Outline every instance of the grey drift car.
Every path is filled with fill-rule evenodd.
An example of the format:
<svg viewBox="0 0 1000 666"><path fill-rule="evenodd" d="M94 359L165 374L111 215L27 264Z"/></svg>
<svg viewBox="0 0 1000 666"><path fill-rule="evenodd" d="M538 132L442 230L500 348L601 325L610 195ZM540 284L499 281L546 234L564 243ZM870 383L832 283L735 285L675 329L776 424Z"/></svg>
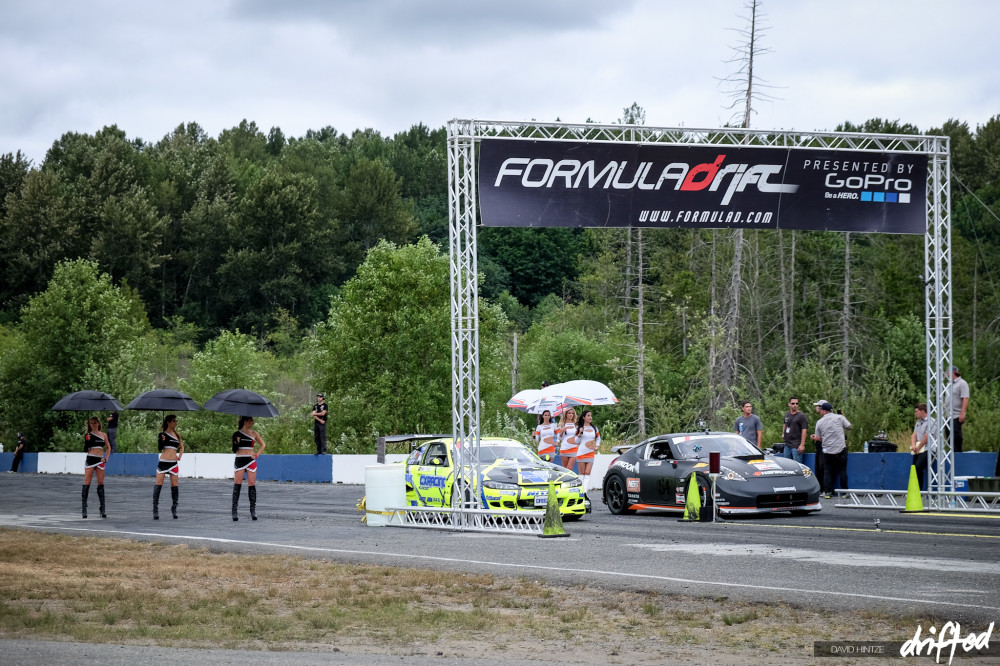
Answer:
<svg viewBox="0 0 1000 666"><path fill-rule="evenodd" d="M722 432L695 432L660 435L649 439L627 450L612 462L604 479L602 499L613 514L625 514L647 509L684 511L691 474L696 475L703 507L708 505L710 452L720 452L721 468L717 481L715 502L721 515L752 514L779 512L805 513L820 510L820 486L811 469L790 459L768 455L737 434Z"/></svg>

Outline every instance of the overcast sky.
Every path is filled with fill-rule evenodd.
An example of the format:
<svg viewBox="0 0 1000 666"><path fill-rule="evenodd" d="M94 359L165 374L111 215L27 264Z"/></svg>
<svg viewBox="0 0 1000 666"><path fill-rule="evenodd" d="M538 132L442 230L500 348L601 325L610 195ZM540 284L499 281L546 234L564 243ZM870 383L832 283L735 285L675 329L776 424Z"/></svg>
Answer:
<svg viewBox="0 0 1000 666"><path fill-rule="evenodd" d="M727 77L737 75L740 65L731 61L743 42L749 13L744 0L503 0L170 0L0 0L0 154L21 150L38 164L51 144L65 132L92 133L116 123L130 137L155 142L181 123L198 122L212 137L248 118L265 132L277 125L290 137L330 125L342 133L369 127L389 135L419 123L438 128L452 118L615 122L633 101L645 108L650 126L717 127L736 118ZM1000 113L999 1L987 0L763 0L763 48L754 67L771 99L756 101L752 127L797 130L833 130L838 123L880 117L912 123L924 132L954 117L974 128Z"/></svg>

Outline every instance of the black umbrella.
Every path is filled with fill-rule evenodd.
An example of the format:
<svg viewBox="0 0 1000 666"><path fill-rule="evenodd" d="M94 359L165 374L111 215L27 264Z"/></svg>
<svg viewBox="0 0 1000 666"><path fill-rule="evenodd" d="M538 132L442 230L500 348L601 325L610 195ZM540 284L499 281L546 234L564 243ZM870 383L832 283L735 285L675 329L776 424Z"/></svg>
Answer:
<svg viewBox="0 0 1000 666"><path fill-rule="evenodd" d="M197 411L201 409L198 404L185 393L171 389L158 389L142 393L130 402L125 409L174 412L179 411Z"/></svg>
<svg viewBox="0 0 1000 666"><path fill-rule="evenodd" d="M268 399L261 395L245 389L232 389L217 394L203 404L203 408L207 410L241 416L264 417L278 417L278 412Z"/></svg>
<svg viewBox="0 0 1000 666"><path fill-rule="evenodd" d="M62 411L119 411L123 409L121 405L113 396L99 391L88 390L67 394L53 406L51 410Z"/></svg>

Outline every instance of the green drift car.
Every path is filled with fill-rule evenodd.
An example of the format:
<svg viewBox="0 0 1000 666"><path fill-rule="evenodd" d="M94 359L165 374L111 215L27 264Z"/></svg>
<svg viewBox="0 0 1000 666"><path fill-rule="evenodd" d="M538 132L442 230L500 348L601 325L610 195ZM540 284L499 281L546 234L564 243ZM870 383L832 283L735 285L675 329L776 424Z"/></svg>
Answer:
<svg viewBox="0 0 1000 666"><path fill-rule="evenodd" d="M455 473L459 465L464 470L463 477L469 489L466 493L477 493L482 508L506 511L545 511L550 481L554 481L561 514L566 520L575 520L591 511L591 504L578 475L556 464L544 461L518 441L501 438L481 438L479 453L481 478L472 481L472 464L457 465L463 450L451 437L398 436L390 438L395 442L409 441L412 451L405 462L406 498L409 506L452 507L452 495L458 492Z"/></svg>

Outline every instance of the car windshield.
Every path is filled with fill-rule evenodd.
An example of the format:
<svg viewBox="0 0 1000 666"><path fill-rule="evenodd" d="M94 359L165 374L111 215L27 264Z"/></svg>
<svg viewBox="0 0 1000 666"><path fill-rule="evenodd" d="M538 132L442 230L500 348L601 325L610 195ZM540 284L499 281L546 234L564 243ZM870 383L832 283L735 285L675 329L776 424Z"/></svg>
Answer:
<svg viewBox="0 0 1000 666"><path fill-rule="evenodd" d="M514 445L489 445L480 447L480 463L492 463L498 460L513 460L521 463L525 463L529 464L537 462L530 452L522 446Z"/></svg>
<svg viewBox="0 0 1000 666"><path fill-rule="evenodd" d="M675 439L673 444L681 458L689 459L694 458L708 458L710 452L718 452L723 456L762 455L759 450L742 437L735 435L733 436L699 437L688 439Z"/></svg>

